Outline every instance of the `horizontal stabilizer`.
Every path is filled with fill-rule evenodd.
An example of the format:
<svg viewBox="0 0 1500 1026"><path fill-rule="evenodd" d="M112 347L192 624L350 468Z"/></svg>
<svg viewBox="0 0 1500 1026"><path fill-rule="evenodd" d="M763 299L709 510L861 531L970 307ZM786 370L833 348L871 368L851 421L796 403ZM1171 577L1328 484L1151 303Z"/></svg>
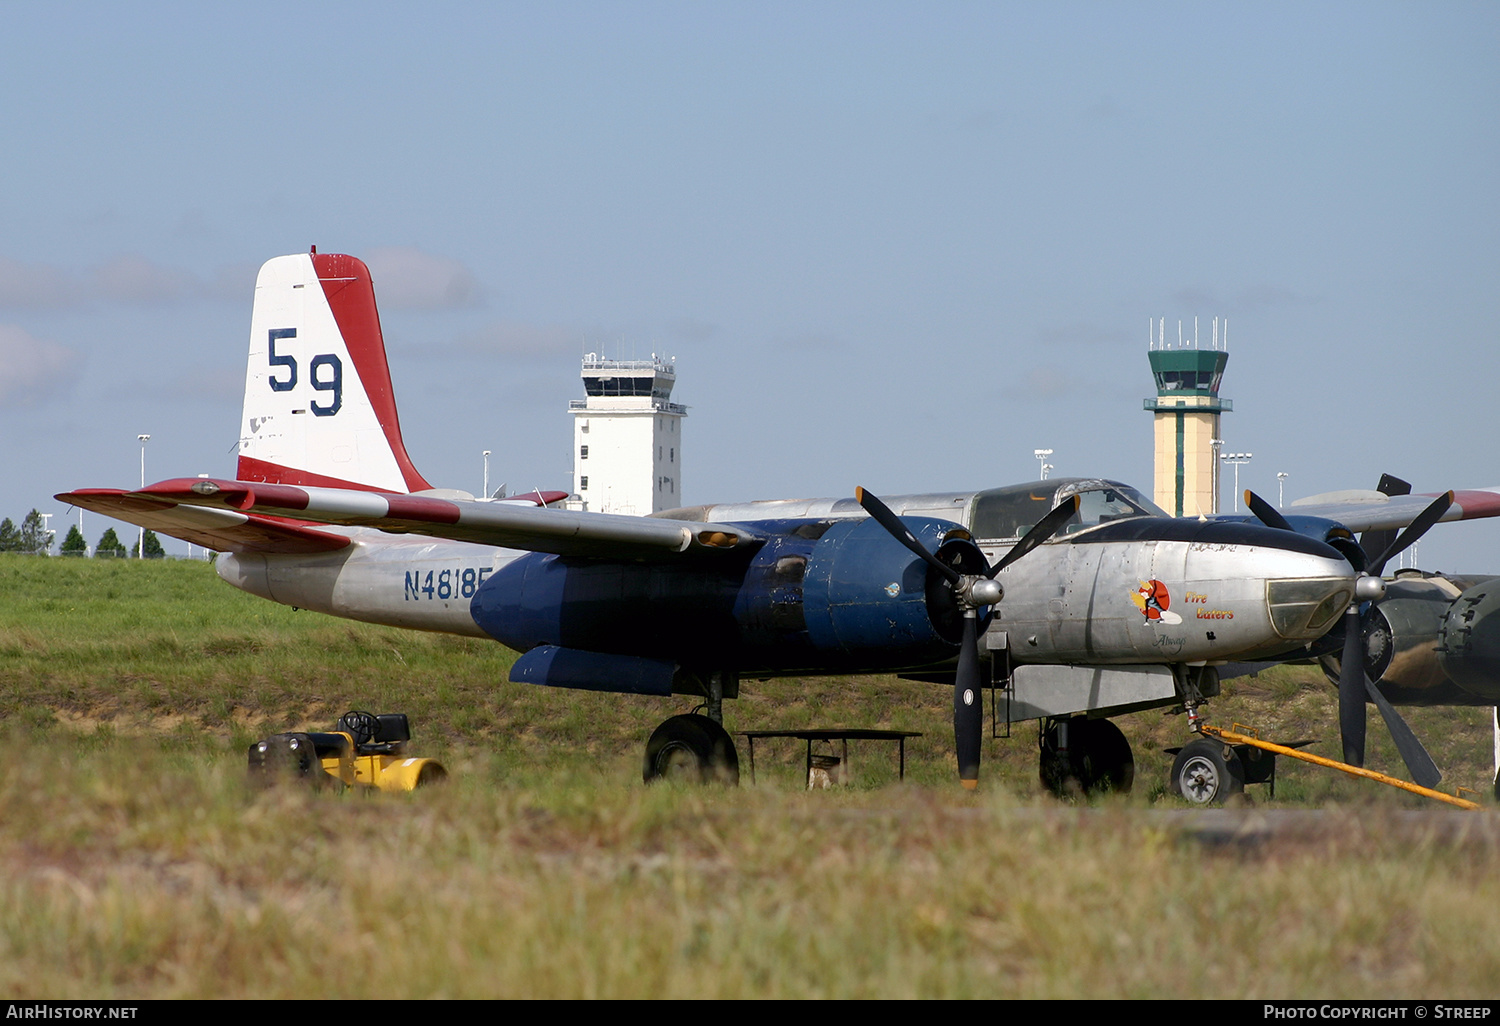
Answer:
<svg viewBox="0 0 1500 1026"><path fill-rule="evenodd" d="M54 496L59 500L212 550L240 553L310 554L346 548L351 543L347 537L262 515L184 505L145 497L118 489L82 489Z"/></svg>

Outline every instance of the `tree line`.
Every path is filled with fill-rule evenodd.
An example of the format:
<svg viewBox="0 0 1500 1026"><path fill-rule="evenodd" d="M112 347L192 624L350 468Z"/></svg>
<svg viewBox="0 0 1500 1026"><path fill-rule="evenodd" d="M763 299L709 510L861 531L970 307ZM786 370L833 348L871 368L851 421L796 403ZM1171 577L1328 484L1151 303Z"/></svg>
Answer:
<svg viewBox="0 0 1500 1026"><path fill-rule="evenodd" d="M50 555L56 532L46 529L44 519L37 509L33 509L26 516L19 527L9 518L0 521L0 552L10 552L33 555ZM125 558L128 550L118 537L114 528L110 527L102 535L93 552L94 556ZM88 545L78 525L74 524L70 528L59 550L59 555L81 557L90 555ZM144 533L144 558L162 558L166 553L154 532L147 529ZM130 558L139 558L143 542L139 536L128 552Z"/></svg>

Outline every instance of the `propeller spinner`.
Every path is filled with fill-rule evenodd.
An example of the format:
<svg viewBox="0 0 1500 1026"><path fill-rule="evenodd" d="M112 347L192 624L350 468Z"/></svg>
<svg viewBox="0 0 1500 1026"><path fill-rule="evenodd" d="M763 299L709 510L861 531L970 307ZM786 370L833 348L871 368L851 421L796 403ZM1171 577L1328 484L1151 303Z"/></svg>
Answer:
<svg viewBox="0 0 1500 1026"><path fill-rule="evenodd" d="M963 616L962 632L954 692L954 722L955 746L961 783L969 790L977 787L982 747L982 718L978 612L980 608L997 604L1003 597L1003 587L994 579L1000 571L1052 537L1077 511L1080 499L1075 495L1064 500L1037 523L995 564L983 574L965 574L944 562L922 544L894 512L872 493L862 488L856 488L856 499L867 513L907 548L922 559L948 582Z"/></svg>

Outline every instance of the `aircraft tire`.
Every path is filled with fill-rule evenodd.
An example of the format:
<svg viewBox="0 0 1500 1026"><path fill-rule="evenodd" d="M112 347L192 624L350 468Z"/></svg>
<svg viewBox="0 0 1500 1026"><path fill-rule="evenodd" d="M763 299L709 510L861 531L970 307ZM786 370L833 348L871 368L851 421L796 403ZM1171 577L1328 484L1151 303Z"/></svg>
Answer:
<svg viewBox="0 0 1500 1026"><path fill-rule="evenodd" d="M1043 787L1059 797L1074 793L1130 793L1134 779L1134 759L1129 743L1118 726L1108 719L1090 719L1080 716L1068 719L1069 751L1066 762L1057 748L1057 724L1052 722L1044 732L1041 744L1039 775Z"/></svg>
<svg viewBox="0 0 1500 1026"><path fill-rule="evenodd" d="M1128 740L1118 726L1108 719L1084 719L1080 725L1085 728L1085 741L1074 760L1080 763L1080 775L1086 791L1093 792L1107 791L1124 794L1131 791L1134 779L1134 760Z"/></svg>
<svg viewBox="0 0 1500 1026"><path fill-rule="evenodd" d="M690 782L717 783L734 786L739 782L739 770L737 753L732 739L720 724L700 714L685 714L672 717L656 728L647 743L643 768L643 780L648 784L660 779L676 779Z"/></svg>
<svg viewBox="0 0 1500 1026"><path fill-rule="evenodd" d="M1174 760L1170 780L1171 790L1192 804L1204 806L1222 804L1231 796L1242 793L1244 788L1244 770L1239 758L1232 748L1218 741L1200 738L1192 741L1181 749Z"/></svg>

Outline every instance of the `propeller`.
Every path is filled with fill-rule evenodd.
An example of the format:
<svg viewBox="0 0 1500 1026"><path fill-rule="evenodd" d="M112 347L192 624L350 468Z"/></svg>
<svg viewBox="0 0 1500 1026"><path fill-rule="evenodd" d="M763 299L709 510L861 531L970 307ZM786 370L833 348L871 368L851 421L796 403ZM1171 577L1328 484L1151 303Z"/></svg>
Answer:
<svg viewBox="0 0 1500 1026"><path fill-rule="evenodd" d="M1038 522L995 564L983 574L964 574L941 560L924 545L883 501L864 488L856 488L856 499L869 515L912 552L923 560L948 582L962 613L962 631L954 691L954 722L955 746L961 784L970 790L977 786L982 747L982 719L978 608L997 604L1003 597L1003 587L994 579L1000 571L1052 537L1078 511L1078 495L1068 497Z"/></svg>
<svg viewBox="0 0 1500 1026"><path fill-rule="evenodd" d="M1365 673L1365 641L1359 605L1383 597L1385 590L1382 574L1386 562L1421 538L1445 514L1453 502L1453 491L1438 496L1361 572L1355 584L1354 598L1344 616L1344 645L1340 661L1339 716L1344 762L1357 766L1364 765L1366 730L1366 698L1376 705L1414 781L1423 787L1435 787L1441 780L1441 772L1414 732ZM1294 529L1272 505L1247 489L1245 497L1248 508L1267 526L1285 530Z"/></svg>

